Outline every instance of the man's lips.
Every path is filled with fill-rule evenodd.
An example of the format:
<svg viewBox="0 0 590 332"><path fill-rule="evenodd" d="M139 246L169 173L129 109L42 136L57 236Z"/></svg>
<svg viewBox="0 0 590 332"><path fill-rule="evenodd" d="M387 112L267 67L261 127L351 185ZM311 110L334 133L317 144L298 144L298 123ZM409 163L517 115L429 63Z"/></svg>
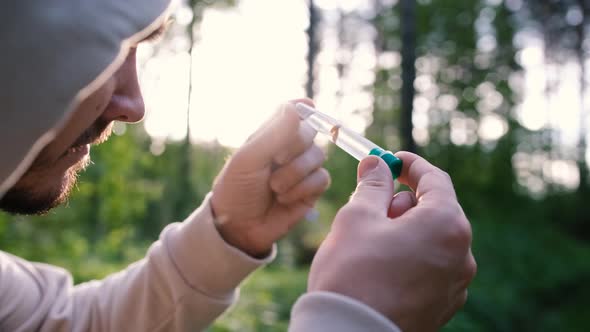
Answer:
<svg viewBox="0 0 590 332"><path fill-rule="evenodd" d="M84 145L69 148L66 152L66 154L85 153L86 153L89 151L90 145L88 144Z"/></svg>
<svg viewBox="0 0 590 332"><path fill-rule="evenodd" d="M90 148L90 144L81 144L83 145L79 145L73 146L67 149L59 158L64 157L69 155L82 153L86 154L88 153Z"/></svg>
<svg viewBox="0 0 590 332"><path fill-rule="evenodd" d="M105 123L97 123L82 134L72 145L72 146L65 151L62 156L67 154L76 153L82 150L89 150L90 145L99 144L107 140L110 135L112 127L110 121Z"/></svg>
<svg viewBox="0 0 590 332"><path fill-rule="evenodd" d="M63 156L60 157L58 163L63 166L69 167L76 164L81 161L89 157L90 149L90 145L84 145L82 146L72 147L67 150L66 151Z"/></svg>

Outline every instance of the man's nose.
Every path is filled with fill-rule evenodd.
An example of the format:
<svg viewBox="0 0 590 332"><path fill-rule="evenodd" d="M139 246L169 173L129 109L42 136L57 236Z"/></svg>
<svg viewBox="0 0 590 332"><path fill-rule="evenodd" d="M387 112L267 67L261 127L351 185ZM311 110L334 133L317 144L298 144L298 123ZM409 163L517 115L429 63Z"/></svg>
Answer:
<svg viewBox="0 0 590 332"><path fill-rule="evenodd" d="M124 62L114 76L116 80L116 88L108 105L101 117L109 121L136 122L140 121L144 117L145 111L145 107L138 80L136 66L135 49L132 49Z"/></svg>

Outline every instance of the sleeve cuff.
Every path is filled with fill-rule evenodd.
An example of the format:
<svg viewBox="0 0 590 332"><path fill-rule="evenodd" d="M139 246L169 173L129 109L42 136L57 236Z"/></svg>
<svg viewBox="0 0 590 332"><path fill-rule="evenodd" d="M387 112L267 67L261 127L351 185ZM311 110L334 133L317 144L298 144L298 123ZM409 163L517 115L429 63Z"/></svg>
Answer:
<svg viewBox="0 0 590 332"><path fill-rule="evenodd" d="M193 288L212 297L225 297L232 294L241 281L257 268L269 263L275 258L277 250L275 243L271 252L266 258L258 259L252 257L225 242L215 227L214 220L210 204L211 192L205 198L201 206L196 210L183 222L169 225L163 233L163 240L175 265L187 283Z"/></svg>
<svg viewBox="0 0 590 332"><path fill-rule="evenodd" d="M329 292L309 292L308 293L299 298L292 310L289 332L297 332L304 331L308 332L323 331L354 332L368 331L379 332L402 332L395 324L378 312L361 302L340 294Z"/></svg>

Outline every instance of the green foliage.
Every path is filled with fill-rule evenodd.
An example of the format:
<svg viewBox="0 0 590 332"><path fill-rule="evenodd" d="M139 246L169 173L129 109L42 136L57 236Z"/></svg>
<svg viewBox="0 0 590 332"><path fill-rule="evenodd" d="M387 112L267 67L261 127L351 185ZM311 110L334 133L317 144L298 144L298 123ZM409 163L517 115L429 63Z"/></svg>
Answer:
<svg viewBox="0 0 590 332"><path fill-rule="evenodd" d="M584 301L589 292L584 282L590 275L590 266L587 261L590 247L568 236L555 227L540 227L533 220L523 224L517 220L501 221L487 218L472 220L475 235L473 248L479 267L478 275L470 289L470 298L463 312L459 315L447 326L446 331L583 331L585 326L584 315L589 313Z"/></svg>
<svg viewBox="0 0 590 332"><path fill-rule="evenodd" d="M511 75L518 75L521 70L515 62L517 49L513 41L518 31L532 24L527 20L530 4L533 13L538 13L539 8L559 7L560 11L545 11L552 20L544 29L551 30L547 40L565 38L562 43L552 44L551 53L560 53L560 47L571 48L566 33L576 27L559 30L568 11L576 6L576 1L528 2L518 9L508 9L504 1L418 1L417 27L419 32L417 73L432 78L432 87L421 89L418 83L418 97L429 102L426 110L428 139L423 141L419 152L434 164L449 172L454 182L458 197L474 228L473 251L479 266L479 272L470 290L470 299L465 309L447 326L446 331L583 331L584 327L585 300L590 289L584 283L590 270L590 230L588 214L588 184L583 181L579 189L573 192L548 184L549 192L545 195L531 195L517 180L512 161L516 152L558 151L562 148L545 138L553 135L547 131L531 132L521 129L512 112L517 98L509 81ZM375 141L394 150L398 145L396 124L399 120L400 107L399 94L400 68L378 68L374 87L375 109L368 135ZM400 52L400 38L398 5L378 14L372 22L379 33L381 52ZM482 117L492 113L506 120L508 132L496 141L484 141L476 133ZM472 123L473 140L452 140L453 123L466 119ZM502 102L493 109L483 107L482 102L486 97L482 87L491 87L502 96ZM494 36L496 47L484 52L478 43L483 35ZM457 100L456 106L448 110L441 103L441 98L451 95ZM547 17L538 15L531 18L537 21Z"/></svg>
<svg viewBox="0 0 590 332"><path fill-rule="evenodd" d="M250 332L278 332L287 330L291 308L295 301L306 290L307 269L299 269L295 270L284 268L270 267L264 270L256 272L245 281L241 290L240 300L238 304L228 310L214 325L209 331L214 332L237 331Z"/></svg>
<svg viewBox="0 0 590 332"><path fill-rule="evenodd" d="M444 331L585 331L587 325L590 271L590 192L587 182L574 191L553 186L545 195L531 195L518 181L512 161L516 152L552 151L556 146L546 139L550 131L530 132L520 127L513 115L516 99L509 77L522 71L515 62L516 49L513 41L521 26L526 7L516 12L495 1L424 0L418 2L418 74L432 78L432 90L420 93L431 102L426 112L428 140L421 142L420 154L452 175L459 200L474 226L473 249L479 268L467 305L446 327ZM129 127L124 135L112 139L92 151L94 163L82 176L69 204L41 217L23 217L0 214L0 249L30 259L59 265L71 270L77 282L103 277L144 256L146 250L168 223L184 219L203 200L230 151L222 147L189 145L185 142L167 144L164 153L157 157L150 153L150 140L139 128ZM305 288L307 272L315 251L330 228L333 217L355 188L357 161L331 145L326 166L332 177L332 186L316 207L320 213L319 221L301 223L280 245L279 257L272 267L257 272L244 283L240 302L211 327L211 331L285 331L288 323L290 307ZM400 67L377 68L373 87L374 110L367 136L392 150L399 146L399 96ZM478 139L460 144L451 140L452 121L469 119L477 127L485 114L495 114L507 122L507 133L497 140L487 141ZM396 5L378 13L370 22L378 32L379 52L395 52L400 50L399 15ZM482 16L492 17L490 25L498 47L482 55L477 45L480 34L475 28ZM477 88L489 83L503 100L496 108L481 113L481 103L485 96ZM210 1L192 1L198 18ZM457 102L450 110L441 106L441 95ZM551 32L553 39L560 37L558 29ZM561 7L556 19L568 10ZM543 7L540 2L528 1L533 5Z"/></svg>

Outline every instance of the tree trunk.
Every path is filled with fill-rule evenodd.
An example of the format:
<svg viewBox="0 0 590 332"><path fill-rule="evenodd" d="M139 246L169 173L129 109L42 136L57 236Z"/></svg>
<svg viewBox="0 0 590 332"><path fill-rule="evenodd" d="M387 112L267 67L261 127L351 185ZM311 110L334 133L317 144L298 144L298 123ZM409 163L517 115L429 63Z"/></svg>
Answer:
<svg viewBox="0 0 590 332"><path fill-rule="evenodd" d="M194 35L196 26L199 22L195 8L197 1L191 0L190 4L193 11L193 17L187 28L187 34L189 41L189 48L188 53L189 57L188 74L188 90L186 114L186 136L182 143L181 150L180 162L178 166L178 170L180 175L178 184L179 188L178 193L182 193L176 197L174 214L180 214L175 216L175 218L182 218L192 210L192 202L195 198L195 194L191 183L192 161L191 133L190 126L190 117L192 101L193 67L193 52L195 40Z"/></svg>
<svg viewBox="0 0 590 332"><path fill-rule="evenodd" d="M412 118L414 94L415 96L414 82L416 75L415 65L416 57L416 4L415 0L401 0L401 18L402 48L402 78L403 82L402 89L402 102L401 125L402 147L405 151L416 152L416 145L412 135L413 127Z"/></svg>
<svg viewBox="0 0 590 332"><path fill-rule="evenodd" d="M315 5L314 0L309 0L309 24L308 28L306 32L308 39L307 67L306 96L311 99L313 99L315 94L314 92L315 74L315 61L319 50L318 49L317 27L319 22L319 15L317 7Z"/></svg>
<svg viewBox="0 0 590 332"><path fill-rule="evenodd" d="M583 17L582 21L577 28L577 44L576 46L577 58L580 68L580 133L578 147L579 151L578 158L578 165L580 173L580 181L579 190L585 193L588 188L588 166L586 162L586 153L587 147L586 136L587 124L586 126L587 117L585 103L587 90L585 57L584 42L587 37L586 32L586 26L588 23L590 12L590 6L587 0L578 0L578 3L582 11Z"/></svg>

